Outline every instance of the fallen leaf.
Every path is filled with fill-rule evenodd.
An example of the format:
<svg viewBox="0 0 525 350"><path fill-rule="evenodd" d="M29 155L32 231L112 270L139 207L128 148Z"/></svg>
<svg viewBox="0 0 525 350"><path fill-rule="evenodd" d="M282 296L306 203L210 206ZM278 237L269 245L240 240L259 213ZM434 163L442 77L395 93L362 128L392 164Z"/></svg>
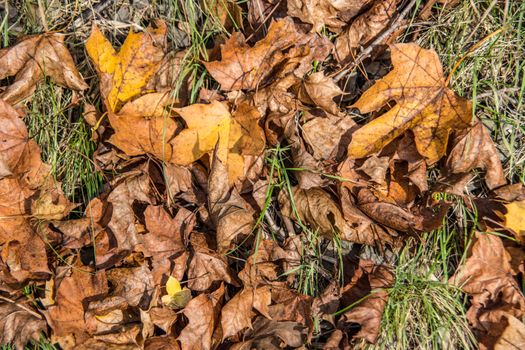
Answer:
<svg viewBox="0 0 525 350"><path fill-rule="evenodd" d="M166 283L166 290L167 294L162 297L162 303L167 306L174 309L180 309L185 307L191 299L191 291L186 288L187 287L182 288L179 282L175 277L169 276L168 280Z"/></svg>
<svg viewBox="0 0 525 350"><path fill-rule="evenodd" d="M326 26L336 32L341 28L345 26L347 21L359 13L371 0L288 0L288 15L299 18L300 20L313 26L312 31L319 32Z"/></svg>
<svg viewBox="0 0 525 350"><path fill-rule="evenodd" d="M494 350L521 349L525 348L525 324L516 318L517 317L509 316L507 318L508 325L503 332L494 345Z"/></svg>
<svg viewBox="0 0 525 350"><path fill-rule="evenodd" d="M29 305L24 300L20 300L11 303L4 300L0 300L0 344L12 344L15 349L24 349L27 343L32 340L37 342L40 340L41 334L47 330L47 325L40 315L33 311Z"/></svg>
<svg viewBox="0 0 525 350"><path fill-rule="evenodd" d="M72 269L71 275L64 278L57 284L56 299L56 305L49 307L45 314L48 322L55 336L62 337L72 335L75 343L80 344L88 339L90 331L93 331L86 322L85 317L85 304L89 300L99 297L104 297L108 290L108 288L105 272L101 271L94 273L86 267L76 267Z"/></svg>
<svg viewBox="0 0 525 350"><path fill-rule="evenodd" d="M331 78L325 76L324 72L320 71L312 74L304 80L298 93L298 98L304 103L319 107L332 114L336 115L340 112L338 106L333 99L334 97L342 95L343 91L335 83Z"/></svg>
<svg viewBox="0 0 525 350"><path fill-rule="evenodd" d="M472 117L472 108L470 102L454 94L445 84L442 68L437 55L433 50L425 50L415 44L396 44L390 46L394 69L365 92L361 97L352 107L358 108L362 113L367 113L377 110L390 100L394 100L397 104L387 112L354 132L348 150L349 157L362 158L378 151L409 129L413 132L417 150L424 157L429 165L438 161L445 152L450 130L466 128Z"/></svg>
<svg viewBox="0 0 525 350"><path fill-rule="evenodd" d="M192 235L192 245L195 251L194 252L189 265L187 273L189 282L188 283L188 287L193 291L205 291L209 289L214 282L224 281L230 284L237 285L235 278L232 275L226 259L224 255L220 255L210 250L207 245L201 246L201 241L205 240L204 236L194 233ZM199 241L196 245L195 243L198 239Z"/></svg>
<svg viewBox="0 0 525 350"><path fill-rule="evenodd" d="M108 141L130 156L149 154L156 156L158 159L168 161L172 158L173 150L169 142L173 137L177 128L177 125L167 107L171 107L177 102L171 98L169 93L150 93L142 96L132 101L125 104L118 113L109 112L109 120L115 133L110 137Z"/></svg>
<svg viewBox="0 0 525 350"><path fill-rule="evenodd" d="M506 213L503 215L504 221L504 227L509 230L514 234L517 241L521 244L525 244L525 199L520 201L514 201L510 203L505 204Z"/></svg>
<svg viewBox="0 0 525 350"><path fill-rule="evenodd" d="M221 324L223 335L223 340L235 335L242 330L246 328L251 328L252 324L251 320L255 315L251 308L256 309L264 315L269 318L268 311L268 306L271 302L271 292L269 286L264 286L256 289L246 288L239 292L223 306L221 313Z"/></svg>
<svg viewBox="0 0 525 350"><path fill-rule="evenodd" d="M108 270L106 273L108 281L113 288L109 292L109 297L119 297L125 300L130 307L138 307L144 310L148 309L153 297L154 289L154 284L151 272L145 264L141 265L143 266L131 268L116 268Z"/></svg>
<svg viewBox="0 0 525 350"><path fill-rule="evenodd" d="M372 344L376 342L384 309L387 301L388 295L384 288L390 287L394 280L394 274L388 266L384 265L376 265L373 261L360 259L358 267L349 283L341 289L342 299L342 306L350 305L359 301L359 303L344 313L342 317L339 321L339 325L348 325L353 323L357 323L362 327L354 337L365 339Z"/></svg>
<svg viewBox="0 0 525 350"><path fill-rule="evenodd" d="M393 15L396 11L396 0L388 0L384 1L376 1L370 9L355 19L350 26L337 37L335 44L335 56L339 62L348 62L357 57L357 50L371 41L384 30L388 26Z"/></svg>
<svg viewBox="0 0 525 350"><path fill-rule="evenodd" d="M263 80L270 75L274 67L281 63L286 59L283 50L290 48L298 39L300 35L295 28L292 20L288 18L284 18L272 23L265 38L257 42L255 46L251 47L245 43L245 39L243 33L235 32L221 47L221 60L212 62L204 62L205 67L214 79L221 85L221 89L225 91L239 90L244 89L249 90L253 90L263 83Z"/></svg>
<svg viewBox="0 0 525 350"><path fill-rule="evenodd" d="M171 162L180 165L188 165L199 159L206 154L211 154L217 146L216 152L218 159L228 167L228 177L231 184L245 175L245 160L244 155L259 155L264 150L264 143L258 122L260 116L256 109L252 109L249 116L244 114L237 118L235 114L231 115L228 107L224 103L213 101L209 104L195 104L176 110L186 122L188 128L179 133L171 143L174 151Z"/></svg>
<svg viewBox="0 0 525 350"><path fill-rule="evenodd" d="M242 198L237 189L229 184L227 170L225 166L218 157L214 157L208 185L208 198L210 215L216 226L216 231L217 251L220 253L225 253L232 248L233 243L250 235L255 225L255 221L253 217L254 211L246 201Z"/></svg>
<svg viewBox="0 0 525 350"><path fill-rule="evenodd" d="M502 317L506 314L520 318L525 314L525 299L517 282L514 278L510 255L504 247L501 238L492 234L482 233L476 233L473 244L469 250L468 257L464 265L460 266L449 282L459 287L471 297L471 305L466 314L467 318L474 329L489 334L497 332L497 327L502 321Z"/></svg>
<svg viewBox="0 0 525 350"><path fill-rule="evenodd" d="M130 31L118 54L94 22L91 34L86 43L86 49L96 68L100 79L100 91L107 109L112 112L117 112L124 103L139 95L150 79L158 69L164 56L167 34L167 27L163 21L157 20L153 26L148 27L145 33L136 33Z"/></svg>
<svg viewBox="0 0 525 350"><path fill-rule="evenodd" d="M30 96L35 90L37 85L43 81L48 76L57 84L74 90L81 91L89 88L77 70L74 61L64 43L65 35L57 33L47 33L47 34L28 36L14 46L5 48L0 50L0 81L16 74L14 82L7 87L0 95L1 99L8 103L17 104Z"/></svg>
<svg viewBox="0 0 525 350"><path fill-rule="evenodd" d="M188 324L181 332L178 338L182 350L212 350L212 338L214 330L218 322L219 313L224 295L224 285L221 285L217 290L210 294L201 294L191 300L186 306L183 311L188 320Z"/></svg>
<svg viewBox="0 0 525 350"><path fill-rule="evenodd" d="M453 174L467 173L476 168L486 171L484 179L489 189L494 189L507 183L496 146L492 140L489 132L482 122L478 122L464 135L456 139L453 147L447 158L446 165L446 170Z"/></svg>
<svg viewBox="0 0 525 350"><path fill-rule="evenodd" d="M144 349L147 350L180 350L180 346L178 342L175 338L168 336L159 336L155 337L148 338L145 342Z"/></svg>

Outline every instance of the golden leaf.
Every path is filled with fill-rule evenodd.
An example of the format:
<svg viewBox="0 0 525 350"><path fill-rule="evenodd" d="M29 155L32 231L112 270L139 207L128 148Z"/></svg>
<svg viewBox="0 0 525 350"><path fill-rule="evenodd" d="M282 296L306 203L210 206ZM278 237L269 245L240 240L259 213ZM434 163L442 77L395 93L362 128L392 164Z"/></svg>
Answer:
<svg viewBox="0 0 525 350"><path fill-rule="evenodd" d="M224 164L228 165L228 176L231 183L244 175L244 155L258 155L264 150L264 134L258 124L258 120L260 115L256 108L251 108L247 105L241 104L233 116L226 104L213 100L211 104L195 104L174 110L185 120L188 128L175 137L171 143L173 147L173 154L171 162L180 165L188 165L214 150L217 144L217 157Z"/></svg>
<svg viewBox="0 0 525 350"><path fill-rule="evenodd" d="M513 231L519 243L524 244L525 242L525 200L520 201L515 201L504 205L508 212L504 216L504 226L509 229Z"/></svg>
<svg viewBox="0 0 525 350"><path fill-rule="evenodd" d="M472 117L472 109L471 102L458 96L446 86L442 68L437 55L434 50L426 50L413 43L407 44L390 45L393 66L393 70L364 93L361 97L352 107L357 107L363 114L378 110L388 102L393 100L397 103L387 112L365 125L354 133L348 149L349 156L353 158L361 158L379 151L389 143L409 130L413 132L418 152L425 157L428 164L433 164L445 153L446 147L451 129L467 128Z"/></svg>
<svg viewBox="0 0 525 350"><path fill-rule="evenodd" d="M164 56L164 50L166 39L166 24L158 19L155 23L156 28L148 27L145 33L129 33L118 54L94 23L92 32L86 43L86 49L95 66L100 77L100 89L108 110L116 112L127 101L140 94L150 79L157 70Z"/></svg>

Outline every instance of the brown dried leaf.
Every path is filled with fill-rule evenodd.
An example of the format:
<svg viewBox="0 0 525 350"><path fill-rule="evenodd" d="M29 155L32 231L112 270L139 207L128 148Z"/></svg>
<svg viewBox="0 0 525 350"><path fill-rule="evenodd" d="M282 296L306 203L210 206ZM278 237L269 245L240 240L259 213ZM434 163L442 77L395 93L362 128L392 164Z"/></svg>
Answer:
<svg viewBox="0 0 525 350"><path fill-rule="evenodd" d="M516 350L525 348L525 324L515 317L508 315L507 320L508 324L494 345L494 350L505 350L514 349Z"/></svg>
<svg viewBox="0 0 525 350"><path fill-rule="evenodd" d="M95 331L86 323L85 314L85 306L88 301L103 296L107 293L108 289L105 271L93 272L85 267L76 267L72 269L71 275L66 277L59 282L57 286L56 297L56 305L49 307L45 315L51 328L52 328L55 336L62 337L73 335L74 343L79 344L88 338L90 332Z"/></svg>
<svg viewBox="0 0 525 350"><path fill-rule="evenodd" d="M212 168L209 178L208 189L209 189L208 198L210 215L216 226L217 251L220 253L226 253L237 241L250 235L255 224L254 216L254 211L246 201L241 196L235 187L230 186L228 179L227 169L218 157L214 157Z"/></svg>
<svg viewBox="0 0 525 350"><path fill-rule="evenodd" d="M305 79L302 83L298 95L298 97L301 102L319 107L332 114L337 115L339 111L338 105L334 102L333 98L343 94L343 91L334 82L331 78L325 76L324 72L320 71L312 74Z"/></svg>
<svg viewBox="0 0 525 350"><path fill-rule="evenodd" d="M37 85L45 79L45 77L49 77L57 84L75 90L84 90L88 87L77 70L74 61L64 43L65 35L57 33L50 33L46 34L27 37L14 46L6 48L0 50L0 80L10 76L16 75L14 82L6 88L0 96L4 101L13 104L17 104L31 95L35 90Z"/></svg>
<svg viewBox="0 0 525 350"><path fill-rule="evenodd" d="M364 300L343 314L342 318L338 321L340 325L347 325L353 323L357 323L361 325L361 329L356 335L357 338L363 338L374 344L377 338L383 313L388 297L387 292L383 289L390 286L394 280L394 274L388 266L384 265L377 265L373 262L368 260L359 260L359 266L351 280L342 290L342 305L350 305L364 298Z"/></svg>
<svg viewBox="0 0 525 350"><path fill-rule="evenodd" d="M357 56L357 49L371 41L387 27L392 17L396 10L396 0L387 0L385 1L376 1L370 9L355 19L349 27L336 39L335 46L335 56L339 62L347 62L353 59Z"/></svg>
<svg viewBox="0 0 525 350"><path fill-rule="evenodd" d="M325 25L335 32L346 25L346 22L358 14L371 0L288 0L288 15L299 18L302 21L313 25L312 31L320 32Z"/></svg>
<svg viewBox="0 0 525 350"><path fill-rule="evenodd" d="M212 338L214 330L217 324L220 310L224 294L224 285L221 284L220 288L210 294L201 294L191 300L184 309L184 314L189 320L188 324L181 332L177 339L180 341L182 350L212 350Z"/></svg>
<svg viewBox="0 0 525 350"><path fill-rule="evenodd" d="M446 166L446 170L453 174L467 173L476 168L478 168L486 171L484 179L489 189L493 189L504 185L507 183L498 153L495 145L487 129L479 120L468 132L455 140L456 141L447 159Z"/></svg>
<svg viewBox="0 0 525 350"><path fill-rule="evenodd" d="M460 267L454 276L450 278L450 283L460 287L471 296L471 306L467 312L467 317L474 329L494 336L495 326L501 323L505 314L520 318L525 314L525 299L517 282L514 278L511 262L511 257L504 247L501 238L492 234L482 233L476 233L475 240L471 247L468 257L464 265Z"/></svg>
<svg viewBox="0 0 525 350"><path fill-rule="evenodd" d="M351 142L348 149L349 156L355 158L362 158L378 151L409 129L413 132L417 149L420 154L426 158L427 164L432 164L439 160L445 152L450 130L466 128L472 117L471 102L459 97L445 85L442 68L437 55L433 50L426 50L413 43L390 45L391 55L394 69L365 92L353 106L359 109L363 113L368 113L379 109L389 101L394 100L397 104L387 112L370 122L353 133Z"/></svg>
<svg viewBox="0 0 525 350"><path fill-rule="evenodd" d="M23 349L30 340L39 341L40 339L41 333L47 331L47 324L42 318L37 316L39 314L28 312L31 308L22 300L13 303L2 300L0 300L0 344L12 344L17 349Z"/></svg>

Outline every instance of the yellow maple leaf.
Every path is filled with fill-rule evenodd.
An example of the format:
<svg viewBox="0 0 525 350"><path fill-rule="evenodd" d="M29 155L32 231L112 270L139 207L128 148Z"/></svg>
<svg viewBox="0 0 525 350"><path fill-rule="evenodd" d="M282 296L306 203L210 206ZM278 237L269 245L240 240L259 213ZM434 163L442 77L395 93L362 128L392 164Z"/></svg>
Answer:
<svg viewBox="0 0 525 350"><path fill-rule="evenodd" d="M246 103L242 104L232 116L226 104L216 101L209 104L194 104L183 108L173 109L185 120L187 127L171 141L173 148L172 162L179 165L188 165L213 151L217 146L217 157L228 166L228 176L231 183L244 175L244 155L259 155L263 151L265 143L264 133L257 123L260 116L256 108L250 106Z"/></svg>
<svg viewBox="0 0 525 350"><path fill-rule="evenodd" d="M118 54L94 23L92 32L86 43L86 49L95 66L100 77L100 89L108 110L115 112L127 101L140 94L149 80L157 70L165 54L164 50L167 30L164 21L157 20L154 27L148 27L144 33L135 33L130 31Z"/></svg>
<svg viewBox="0 0 525 350"><path fill-rule="evenodd" d="M393 140L409 130L413 132L418 152L425 157L428 164L433 164L445 153L449 135L451 129L467 128L472 117L472 106L471 102L458 96L447 87L439 59L435 51L423 49L415 43L390 45L393 70L367 90L352 107L358 108L363 114L378 110L390 101L396 101L395 105L384 114L365 125L354 133L348 149L349 156L353 158L361 158L379 151Z"/></svg>

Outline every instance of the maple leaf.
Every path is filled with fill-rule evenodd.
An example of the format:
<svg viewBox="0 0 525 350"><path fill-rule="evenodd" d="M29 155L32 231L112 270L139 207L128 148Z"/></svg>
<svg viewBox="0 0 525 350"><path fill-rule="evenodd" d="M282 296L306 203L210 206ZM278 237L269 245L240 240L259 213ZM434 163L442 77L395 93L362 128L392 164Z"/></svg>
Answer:
<svg viewBox="0 0 525 350"><path fill-rule="evenodd" d="M217 147L216 153L219 160L228 167L228 177L231 183L244 175L245 163L244 155L260 155L264 149L265 141L264 133L258 124L260 115L256 108L243 104L238 109L232 116L228 107L224 103L213 101L209 104L194 104L187 107L175 109L185 121L188 128L179 133L171 142L174 151L170 162L181 165L188 165L213 151Z"/></svg>
<svg viewBox="0 0 525 350"><path fill-rule="evenodd" d="M74 61L64 43L64 34L53 33L27 37L14 46L6 48L0 50L0 80L10 76L16 75L13 83L6 88L0 96L5 101L12 104L15 104L29 97L34 91L38 83L42 82L45 77L49 77L57 84L75 90L85 90L88 86L76 69Z"/></svg>
<svg viewBox="0 0 525 350"><path fill-rule="evenodd" d="M139 95L160 66L164 56L164 48L166 44L167 28L163 21L157 20L154 27L148 27L145 33L135 33L130 31L118 54L99 29L97 25L93 24L92 32L86 43L86 49L96 68L100 78L100 90L108 111L118 112L122 104Z"/></svg>
<svg viewBox="0 0 525 350"><path fill-rule="evenodd" d="M503 215L505 228L509 229L515 236L517 240L520 244L525 244L525 199L520 201L515 201L508 203L504 205L506 209L506 214Z"/></svg>
<svg viewBox="0 0 525 350"><path fill-rule="evenodd" d="M352 140L348 148L349 157L362 158L378 151L409 129L413 132L417 149L429 165L435 163L445 152L450 130L466 128L472 117L472 107L471 102L459 97L445 85L442 68L437 55L434 50L426 50L413 43L407 44L396 44L390 46L393 66L393 70L367 90L352 107L358 108L362 113L368 113L379 109L392 99L397 103L387 112L363 126L352 135Z"/></svg>
<svg viewBox="0 0 525 350"><path fill-rule="evenodd" d="M0 305L0 344L8 344L13 343L16 349L23 349L30 340L38 341L42 332L46 331L47 325L40 315L33 311L26 304L27 301L19 300L19 301L11 303L3 301Z"/></svg>

